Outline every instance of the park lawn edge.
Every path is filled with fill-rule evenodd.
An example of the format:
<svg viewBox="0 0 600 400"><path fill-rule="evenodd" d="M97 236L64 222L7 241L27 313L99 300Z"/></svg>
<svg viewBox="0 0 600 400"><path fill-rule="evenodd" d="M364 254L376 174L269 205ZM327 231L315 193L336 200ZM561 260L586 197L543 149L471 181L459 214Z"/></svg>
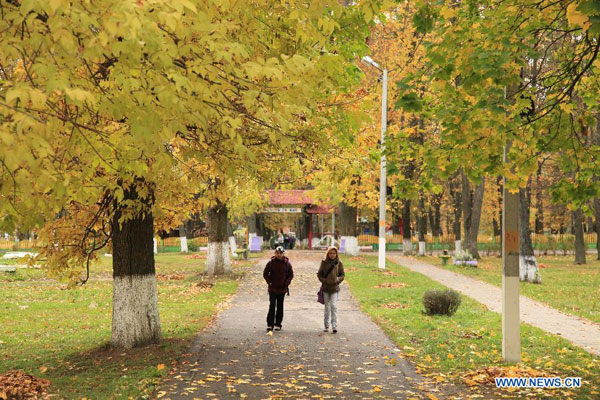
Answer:
<svg viewBox="0 0 600 400"><path fill-rule="evenodd" d="M105 303L112 297L112 281L91 279L84 288L70 290L45 279L42 286L49 286L60 299L59 306L75 307L82 319L72 326L70 332L78 336L70 347L71 338L56 329L51 320L45 331L34 328L39 335L57 339L59 345L35 344L28 354L27 346L22 346L21 353L18 359L10 359L11 347L27 341L27 336L18 341L5 339L0 346L0 355L5 354L4 359L0 357L0 374L9 370L20 369L36 377L51 380L49 391L53 397L68 399L107 399L150 398L169 370L192 344L202 330L209 326L222 308L237 292L240 280L250 266L259 260L253 257L234 268L234 272L226 276L210 278L203 275L191 274L188 268L171 265L164 269L166 280L158 280L159 306L163 337L159 343L129 350L110 347L110 316L113 308ZM36 285L40 282L25 275L23 280L8 279L0 282L2 289L18 291L27 290L28 285ZM35 301L29 296L28 300L34 303L24 311L30 311L33 318L46 319L49 311L34 309ZM92 321L99 315L93 313L101 313L103 322ZM90 302L94 304L88 317L88 306ZM18 310L12 317L19 318ZM205 285L206 281L211 285L208 290Z"/></svg>
<svg viewBox="0 0 600 400"><path fill-rule="evenodd" d="M423 315L422 296L425 291L432 289L442 289L446 287L427 277L388 260L386 271L378 270L376 258L372 256L362 257L344 257L346 276L352 295L358 302L361 308L378 324L401 351L400 357L409 359L416 367L417 372L440 383L448 381L466 383L465 376L490 367L511 367L502 361L501 336L501 315L488 310L485 306L461 294L462 303L454 317ZM524 391L521 395L556 398L575 398L592 399L600 397L600 359L558 336L549 334L538 328L521 323L522 363L513 367L520 371L529 368L551 376L568 377L582 377L583 383L581 389ZM497 392L494 385L472 385L474 392L480 390ZM397 288L376 288L383 282L396 283ZM502 395L511 395L510 391L502 391Z"/></svg>
<svg viewBox="0 0 600 400"><path fill-rule="evenodd" d="M551 287L544 290L545 282L565 282L565 280L554 276L554 267L541 269L542 279L542 285L524 282L520 282L520 294L540 303L556 309L562 312L586 319L593 323L600 324L600 312L591 313L584 301L597 300L600 295L600 290L577 285L577 295L561 293L561 288ZM476 267L448 264L443 266L439 257L426 256L414 258L431 265L491 284L498 287L502 287L501 270L495 275L488 270L483 270L481 265ZM488 257L480 259L480 264L494 264L500 260L496 257ZM540 264L549 263L549 258L558 256L536 256ZM572 267L573 273L577 272L577 267ZM592 261L587 267L594 268Z"/></svg>

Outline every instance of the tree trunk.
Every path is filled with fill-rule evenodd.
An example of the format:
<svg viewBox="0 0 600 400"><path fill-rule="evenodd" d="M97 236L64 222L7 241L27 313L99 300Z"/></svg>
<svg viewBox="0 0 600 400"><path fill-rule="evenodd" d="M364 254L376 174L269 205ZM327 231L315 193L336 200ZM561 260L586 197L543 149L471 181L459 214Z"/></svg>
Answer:
<svg viewBox="0 0 600 400"><path fill-rule="evenodd" d="M246 218L248 229L248 235L252 234L256 235L257 233L257 215L258 214L254 213L251 215Z"/></svg>
<svg viewBox="0 0 600 400"><path fill-rule="evenodd" d="M395 206L392 215L392 231L394 235L399 235L401 231L400 221L400 217L398 213L398 211Z"/></svg>
<svg viewBox="0 0 600 400"><path fill-rule="evenodd" d="M230 247L228 240L228 224L227 209L226 205L220 202L208 209L208 251L206 265L206 273L209 275L221 275L231 271Z"/></svg>
<svg viewBox="0 0 600 400"><path fill-rule="evenodd" d="M417 217L418 239L419 243L418 254L420 256L425 256L426 237L427 229L427 216L425 208L425 200L422 192L419 197L418 210Z"/></svg>
<svg viewBox="0 0 600 400"><path fill-rule="evenodd" d="M356 257L359 253L357 234L357 219L358 211L356 206L350 206L343 202L339 205L339 220L340 234L345 242L345 253Z"/></svg>
<svg viewBox="0 0 600 400"><path fill-rule="evenodd" d="M503 181L502 176L498 176L496 182L498 190L497 194L498 194L496 207L494 211L494 214L492 222L493 226L494 237L502 237L502 225L501 227L502 219L502 183ZM496 216L496 210L498 213L498 219Z"/></svg>
<svg viewBox="0 0 600 400"><path fill-rule="evenodd" d="M500 236L499 234L500 244L500 248L502 250L503 242L502 244L503 238L502 232L503 230L503 212L504 190L504 180L502 176L498 176L498 214L499 228ZM500 249L500 255L502 257L502 252Z"/></svg>
<svg viewBox="0 0 600 400"><path fill-rule="evenodd" d="M378 234L379 221L378 216L375 216L373 222L373 234L374 236L378 236L379 232Z"/></svg>
<svg viewBox="0 0 600 400"><path fill-rule="evenodd" d="M519 268L520 274L520 281L524 281L534 283L541 283L541 277L534 251L531 238L530 221L530 197L531 183L530 180L527 189L519 189L519 224L520 246Z"/></svg>
<svg viewBox="0 0 600 400"><path fill-rule="evenodd" d="M535 196L536 204L535 227L535 234L544 234L544 222L543 203L541 185L541 179L543 163L542 165L541 161L538 165L538 168L536 176L536 189Z"/></svg>
<svg viewBox="0 0 600 400"><path fill-rule="evenodd" d="M481 183L475 187L474 192L471 188L471 184L465 173L461 171L462 177L462 183L463 189L462 193L463 207L463 220L465 232L465 239L464 248L470 252L473 257L477 259L481 258L477 249L477 237L479 233L479 223L481 219L481 208L483 204L483 194L485 190L485 179L482 178Z"/></svg>
<svg viewBox="0 0 600 400"><path fill-rule="evenodd" d="M411 223L411 214L410 210L411 202L410 200L405 200L403 204L402 211L403 238L403 251L404 255L412 255L412 243L411 238L412 240Z"/></svg>
<svg viewBox="0 0 600 400"><path fill-rule="evenodd" d="M130 348L158 342L161 335L160 322L157 301L157 288L153 248L153 217L150 210L154 201L152 193L150 199L140 199L134 186L124 189L124 197L123 201L115 205L115 212L112 220L113 284L112 344L118 347ZM125 202L129 200L145 202L145 210L140 212L128 210ZM123 215L131 215L130 219L119 222Z"/></svg>
<svg viewBox="0 0 600 400"><path fill-rule="evenodd" d="M256 214L256 235L262 237L264 237L265 230L264 223L264 215L262 214Z"/></svg>
<svg viewBox="0 0 600 400"><path fill-rule="evenodd" d="M432 228L432 233L434 237L439 237L443 235L441 224L441 212L442 194L433 196L434 214L434 222Z"/></svg>
<svg viewBox="0 0 600 400"><path fill-rule="evenodd" d="M302 240L304 244L308 245L308 239L310 227L310 220L311 222L310 215L307 213L303 215L303 218L301 223L302 227L302 235L301 240Z"/></svg>
<svg viewBox="0 0 600 400"><path fill-rule="evenodd" d="M594 213L596 238L597 260L600 260L600 199L596 197L593 201L593 209Z"/></svg>
<svg viewBox="0 0 600 400"><path fill-rule="evenodd" d="M454 216L452 230L454 235L455 243L455 252L459 252L462 250L461 241L461 230L462 208L462 195L460 185L457 180L460 178L454 178L450 183L450 193L453 203Z"/></svg>
<svg viewBox="0 0 600 400"><path fill-rule="evenodd" d="M339 207L339 227L341 236L356 236L357 230L357 208L354 206L348 206L346 203L342 202Z"/></svg>
<svg viewBox="0 0 600 400"><path fill-rule="evenodd" d="M583 212L580 207L579 209L573 212L573 232L575 236L575 264L586 264L585 246L583 228L583 221L584 217Z"/></svg>
<svg viewBox="0 0 600 400"><path fill-rule="evenodd" d="M180 248L181 252L186 253L188 252L188 248L186 232L185 223L182 223L179 229L180 244Z"/></svg>
<svg viewBox="0 0 600 400"><path fill-rule="evenodd" d="M427 215L431 232L432 237L436 237L437 236L436 233L437 233L435 227L435 217L433 207L432 209L431 204L428 208L427 213Z"/></svg>
<svg viewBox="0 0 600 400"><path fill-rule="evenodd" d="M463 213L464 217L463 220L465 232L465 239L464 248L469 251L474 258L479 259L480 257L477 247L477 240L479 228L485 185L485 181L483 178L480 184L473 191L467 176L461 170L462 180L462 187Z"/></svg>
<svg viewBox="0 0 600 400"><path fill-rule="evenodd" d="M594 225L596 234L596 238L597 260L600 260L600 198L594 198L592 206L594 214ZM595 129L592 130L592 143L596 146L600 145L600 114L597 114L596 119L596 124ZM594 176L594 181L596 182L600 181L600 176Z"/></svg>

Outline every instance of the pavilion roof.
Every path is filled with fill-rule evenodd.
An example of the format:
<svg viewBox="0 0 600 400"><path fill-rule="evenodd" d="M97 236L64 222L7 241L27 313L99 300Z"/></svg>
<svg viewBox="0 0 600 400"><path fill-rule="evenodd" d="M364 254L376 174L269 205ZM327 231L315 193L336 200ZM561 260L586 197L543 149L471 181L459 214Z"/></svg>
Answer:
<svg viewBox="0 0 600 400"><path fill-rule="evenodd" d="M268 190L269 201L270 205L304 205L313 204L314 200L309 196L309 190Z"/></svg>

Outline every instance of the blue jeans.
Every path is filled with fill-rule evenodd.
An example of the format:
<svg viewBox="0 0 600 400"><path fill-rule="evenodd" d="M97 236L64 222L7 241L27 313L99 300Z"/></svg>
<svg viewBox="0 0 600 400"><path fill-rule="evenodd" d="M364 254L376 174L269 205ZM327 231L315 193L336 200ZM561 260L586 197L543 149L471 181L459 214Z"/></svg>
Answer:
<svg viewBox="0 0 600 400"><path fill-rule="evenodd" d="M323 293L325 302L324 307L324 326L327 330L329 326L329 321L331 317L331 325L333 329L337 329L337 303L339 295L339 292L329 293L325 292Z"/></svg>

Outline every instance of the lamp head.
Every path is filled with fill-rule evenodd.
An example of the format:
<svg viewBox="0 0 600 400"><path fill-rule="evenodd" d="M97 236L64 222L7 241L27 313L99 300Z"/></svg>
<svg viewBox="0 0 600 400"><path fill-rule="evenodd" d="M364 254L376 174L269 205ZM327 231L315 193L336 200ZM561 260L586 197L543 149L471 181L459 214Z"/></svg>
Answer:
<svg viewBox="0 0 600 400"><path fill-rule="evenodd" d="M361 59L362 62L380 70L381 70L381 68L378 63L373 60L370 56L366 56Z"/></svg>

